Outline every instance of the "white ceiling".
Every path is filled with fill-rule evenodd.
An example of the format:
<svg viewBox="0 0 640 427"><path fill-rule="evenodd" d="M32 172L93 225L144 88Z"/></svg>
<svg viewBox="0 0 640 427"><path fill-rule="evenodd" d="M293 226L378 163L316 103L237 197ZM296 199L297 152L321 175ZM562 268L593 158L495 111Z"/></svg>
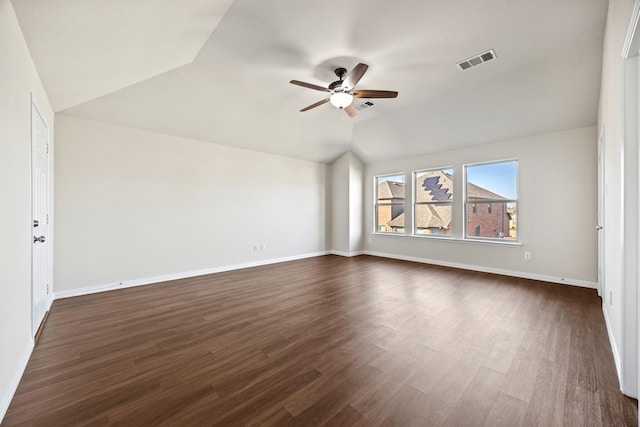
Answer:
<svg viewBox="0 0 640 427"><path fill-rule="evenodd" d="M596 124L600 81L601 54L607 6L607 0L468 0L391 2L384 0L318 1L298 0L258 1L246 0L12 0L35 63L54 109L65 114L227 145L317 161L330 161L348 149L354 150L367 162L415 155L487 142ZM340 66L350 69L360 61L371 66L357 88L399 91L397 99L372 100L377 105L361 112L355 120L327 104L302 114L298 110L325 97L323 93L288 84L292 78L324 86L334 80L333 69ZM489 49L495 49L498 59L463 72L454 63Z"/></svg>

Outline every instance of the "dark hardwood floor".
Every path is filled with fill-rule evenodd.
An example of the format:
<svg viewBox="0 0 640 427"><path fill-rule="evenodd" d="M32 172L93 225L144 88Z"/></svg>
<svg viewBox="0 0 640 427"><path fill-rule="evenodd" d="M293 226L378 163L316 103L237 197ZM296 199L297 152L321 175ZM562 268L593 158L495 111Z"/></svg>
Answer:
<svg viewBox="0 0 640 427"><path fill-rule="evenodd" d="M177 425L350 426L637 426L637 401L621 395L598 296L594 290L364 256L353 258L326 256L56 301L2 425L48 426L102 425L169 426Z"/></svg>

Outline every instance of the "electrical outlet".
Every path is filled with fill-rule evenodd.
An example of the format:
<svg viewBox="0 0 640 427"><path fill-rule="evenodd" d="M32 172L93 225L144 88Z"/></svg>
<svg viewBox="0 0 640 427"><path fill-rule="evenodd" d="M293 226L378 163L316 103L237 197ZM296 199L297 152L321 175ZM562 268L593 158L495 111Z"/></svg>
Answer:
<svg viewBox="0 0 640 427"><path fill-rule="evenodd" d="M254 252L257 252L259 249L259 245L257 244L256 243L253 247Z"/></svg>
<svg viewBox="0 0 640 427"><path fill-rule="evenodd" d="M532 255L531 252L524 252L524 260L530 261L532 259Z"/></svg>
<svg viewBox="0 0 640 427"><path fill-rule="evenodd" d="M266 243L262 243L261 245L261 249L262 251L266 251Z"/></svg>

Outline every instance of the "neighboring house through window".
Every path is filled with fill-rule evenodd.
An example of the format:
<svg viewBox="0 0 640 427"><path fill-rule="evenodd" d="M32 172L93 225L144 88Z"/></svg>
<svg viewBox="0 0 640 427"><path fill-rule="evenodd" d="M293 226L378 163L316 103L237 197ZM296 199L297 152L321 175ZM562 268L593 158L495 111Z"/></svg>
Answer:
<svg viewBox="0 0 640 427"><path fill-rule="evenodd" d="M453 193L453 168L424 171L418 171L414 172L414 234L419 235L438 235L451 236L452 207Z"/></svg>
<svg viewBox="0 0 640 427"><path fill-rule="evenodd" d="M453 168L438 169L415 171L412 176L413 192L413 224L407 224L405 212L406 193L405 174L399 173L375 177L375 232L404 234L406 227L410 227L411 235L452 237L453 201L454 197ZM503 241L517 241L517 160L487 163L464 165L464 238Z"/></svg>
<svg viewBox="0 0 640 427"><path fill-rule="evenodd" d="M376 232L400 233L404 233L404 223L400 224L393 222L400 216L404 216L405 202L405 178L404 174L393 174L395 175L378 176L375 178L376 184L376 205L375 209L376 225Z"/></svg>
<svg viewBox="0 0 640 427"><path fill-rule="evenodd" d="M465 166L466 186L465 196L466 230L466 237L485 239L492 239L517 240L516 216L517 212L517 161L512 161L470 165Z"/></svg>

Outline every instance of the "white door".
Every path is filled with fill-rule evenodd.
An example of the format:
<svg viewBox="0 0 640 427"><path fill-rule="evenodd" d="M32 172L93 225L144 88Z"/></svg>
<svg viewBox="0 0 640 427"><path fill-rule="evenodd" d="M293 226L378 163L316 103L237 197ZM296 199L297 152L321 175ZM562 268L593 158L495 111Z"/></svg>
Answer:
<svg viewBox="0 0 640 427"><path fill-rule="evenodd" d="M598 222L596 226L598 249L598 294L602 297L603 301L608 301L606 294L605 296L604 270L605 266L604 235L604 209L605 199L604 160L604 147L605 129L603 125L598 141L598 203L597 220Z"/></svg>
<svg viewBox="0 0 640 427"><path fill-rule="evenodd" d="M50 282L50 247L49 212L49 129L34 103L32 101L31 122L32 168L32 227L33 232L32 265L32 332L34 336L40 326L48 307Z"/></svg>

